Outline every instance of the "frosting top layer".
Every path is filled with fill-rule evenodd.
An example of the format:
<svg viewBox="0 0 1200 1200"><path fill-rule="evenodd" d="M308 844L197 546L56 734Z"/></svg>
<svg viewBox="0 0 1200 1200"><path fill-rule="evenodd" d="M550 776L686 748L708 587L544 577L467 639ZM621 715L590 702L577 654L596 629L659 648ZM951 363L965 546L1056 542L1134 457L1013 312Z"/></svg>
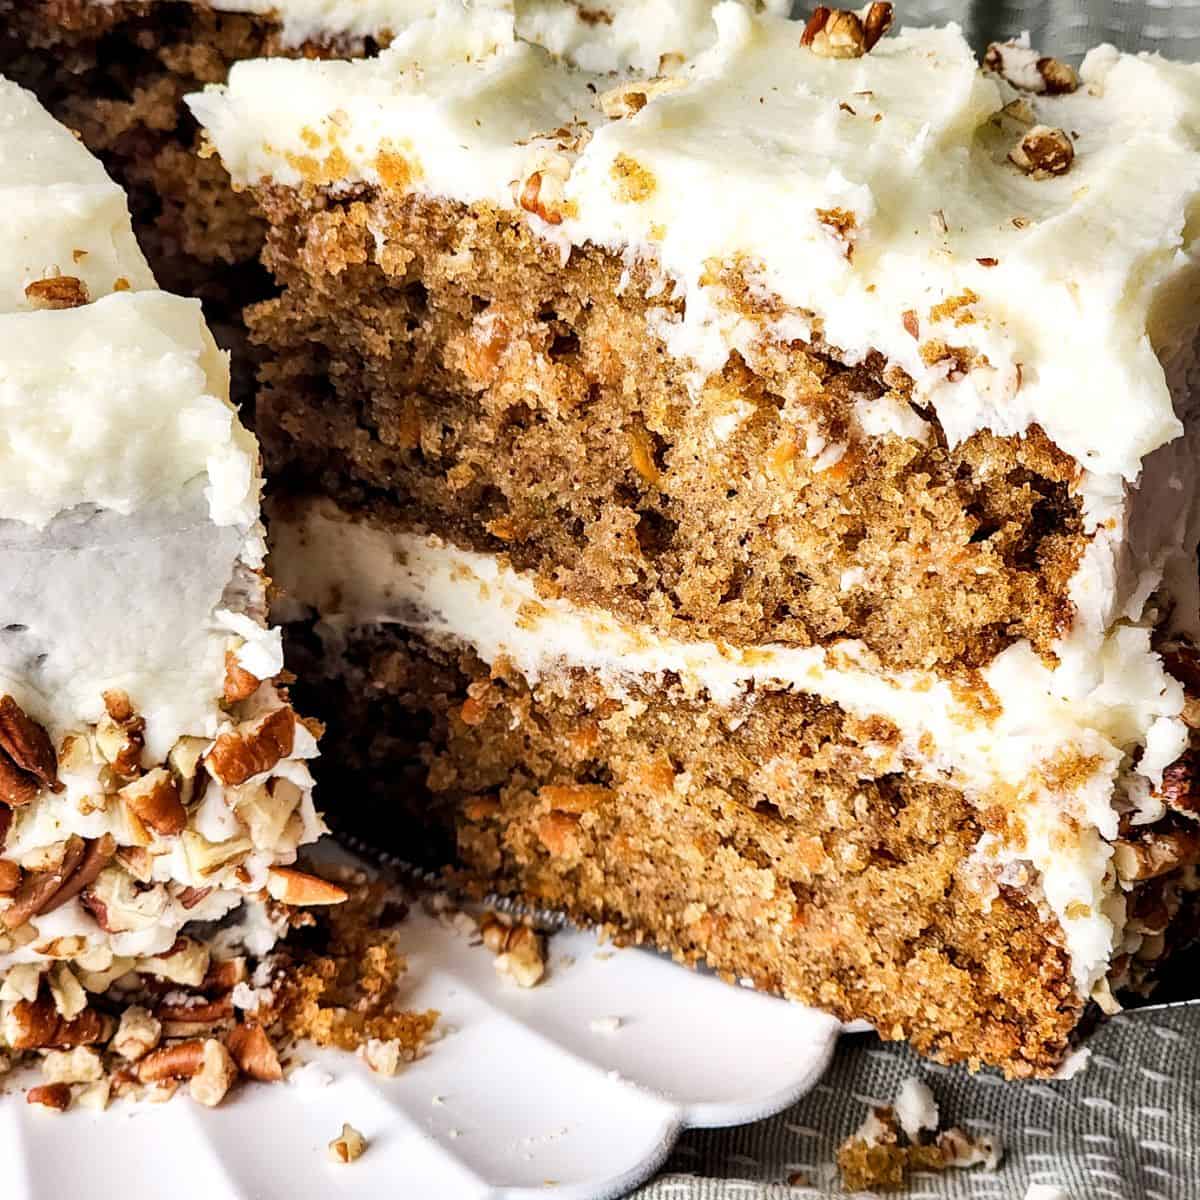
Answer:
<svg viewBox="0 0 1200 1200"><path fill-rule="evenodd" d="M123 193L75 137L46 113L28 92L0 78L0 326L0 518L45 527L57 513L88 503L125 515L152 506L179 509L185 484L206 479L209 514L215 524L249 526L258 518L258 449L228 401L228 365L206 328L199 303L159 292L132 233Z"/></svg>
<svg viewBox="0 0 1200 1200"><path fill-rule="evenodd" d="M743 318L710 267L713 261L739 265L752 287L819 321L825 337L852 361L876 349L914 377L919 402L933 407L952 443L984 428L1012 436L1036 424L1091 473L1135 479L1144 456L1180 433L1156 350L1189 322L1196 282L1193 210L1200 195L1200 68L1098 48L1088 56L1074 94L1029 96L1014 110L1010 85L980 70L958 28L904 30L856 60L825 59L800 45L800 24L730 2L714 6L712 42L625 108L610 93L623 79L588 71L523 38L511 12L491 6L447 7L406 29L379 58L355 62L259 61L235 65L228 83L189 100L237 180L403 186L469 203L484 202L514 210L563 247L588 242L650 254L687 294L687 316L661 331L670 350L696 363L698 378L762 333ZM1007 157L1034 122L1067 131L1075 159L1062 176L1032 178ZM613 45L613 58L629 66L631 54Z"/></svg>

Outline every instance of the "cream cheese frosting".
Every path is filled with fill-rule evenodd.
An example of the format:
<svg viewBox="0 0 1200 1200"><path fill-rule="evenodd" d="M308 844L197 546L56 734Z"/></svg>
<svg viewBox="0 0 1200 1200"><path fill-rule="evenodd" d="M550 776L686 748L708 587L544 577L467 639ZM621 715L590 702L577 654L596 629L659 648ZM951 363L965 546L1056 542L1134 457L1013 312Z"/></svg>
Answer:
<svg viewBox="0 0 1200 1200"><path fill-rule="evenodd" d="M600 610L540 596L535 581L488 555L473 553L420 533L384 530L342 512L328 499L283 506L273 516L273 569L285 600L277 615L288 621L317 617L326 633L375 624L402 624L434 640L469 644L484 662L509 661L532 686L569 670L589 671L616 697L670 674L687 690L724 707L751 702L754 689L784 689L815 695L859 716L884 716L901 731L901 747L879 747L879 770L915 770L936 781L952 783L986 804L1000 791L1015 798L1026 834L1019 844L984 838L977 859L995 874L1014 863L1029 862L1039 878L1042 897L1064 931L1080 988L1085 994L1102 978L1123 923L1123 906L1108 863L1119 820L1112 795L1133 773L1132 754L1142 750L1136 773L1157 775L1180 754L1182 692L1149 651L1150 628L1123 625L1106 640L1094 687L1081 699L1068 699L1026 643L1017 643L998 655L981 674L995 711L985 717L961 689L933 672L888 672L861 644L847 640L833 647L739 646L666 638ZM1052 782L1064 757L1091 765L1069 789Z"/></svg>

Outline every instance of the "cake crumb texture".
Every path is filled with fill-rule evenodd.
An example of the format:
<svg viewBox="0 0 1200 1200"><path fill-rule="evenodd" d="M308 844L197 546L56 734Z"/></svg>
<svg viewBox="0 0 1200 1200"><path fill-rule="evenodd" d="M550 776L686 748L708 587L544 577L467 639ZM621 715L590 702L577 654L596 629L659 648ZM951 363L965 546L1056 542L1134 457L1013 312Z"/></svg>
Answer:
<svg viewBox="0 0 1200 1200"><path fill-rule="evenodd" d="M575 247L566 263L509 214L413 196L338 200L318 191L261 190L271 228L265 258L284 292L250 310L251 335L268 349L256 418L276 488L330 493L345 506L428 527L468 548L505 555L516 568L535 570L550 591L682 637L810 645L856 636L891 666L978 666L1022 636L1044 652L1071 622L1068 581L1085 540L1070 485L1076 466L1035 430L1023 439L980 433L951 450L931 413L914 413L905 381L875 361L846 368L822 342L764 340L752 366L737 353L692 397L681 364L655 335L656 313L684 304L661 294L650 263L628 268L619 257L595 246ZM858 412L875 401L901 408L928 437L864 434ZM750 320L758 303L740 280L740 302ZM836 452L813 456L813 439Z"/></svg>

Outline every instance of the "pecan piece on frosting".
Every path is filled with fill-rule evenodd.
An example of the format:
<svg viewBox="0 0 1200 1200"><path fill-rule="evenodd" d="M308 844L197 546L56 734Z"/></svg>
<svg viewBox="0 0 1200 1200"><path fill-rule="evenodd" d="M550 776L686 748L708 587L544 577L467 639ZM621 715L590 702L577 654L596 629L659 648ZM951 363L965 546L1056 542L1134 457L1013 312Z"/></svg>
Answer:
<svg viewBox="0 0 1200 1200"><path fill-rule="evenodd" d="M1200 754L1190 748L1177 760L1165 769L1158 793L1169 808L1193 816L1200 816Z"/></svg>
<svg viewBox="0 0 1200 1200"><path fill-rule="evenodd" d="M988 44L984 59L984 68L999 75L1016 89L1036 94L1062 94L1074 92L1079 86L1079 77L1070 65L1054 58L1041 55L1031 47L1010 39L1006 42Z"/></svg>
<svg viewBox="0 0 1200 1200"><path fill-rule="evenodd" d="M1113 863L1120 878L1127 882L1138 882L1168 874L1182 867L1200 864L1200 830L1181 830L1149 833L1135 841L1117 841L1113 847Z"/></svg>
<svg viewBox="0 0 1200 1200"><path fill-rule="evenodd" d="M20 867L12 861L0 859L0 896L11 896L21 884L22 874Z"/></svg>
<svg viewBox="0 0 1200 1200"><path fill-rule="evenodd" d="M162 835L169 836L180 833L187 826L187 814L181 800L179 788L170 772L166 768L158 767L120 789L120 795L129 809L147 826Z"/></svg>
<svg viewBox="0 0 1200 1200"><path fill-rule="evenodd" d="M96 728L96 744L103 758L121 777L130 778L140 772L141 754L144 744L144 720L135 713L128 694L118 689L112 689L102 693L107 715Z"/></svg>
<svg viewBox="0 0 1200 1200"><path fill-rule="evenodd" d="M67 841L61 863L52 870L28 873L24 878L11 906L0 915L0 920L7 929L16 929L32 918L60 907L93 882L115 853L115 842L111 835L105 834L101 838L87 841L74 834Z"/></svg>
<svg viewBox="0 0 1200 1200"><path fill-rule="evenodd" d="M66 309L88 304L89 294L86 284L78 277L66 275L58 275L32 281L24 288L25 295L32 307L40 309Z"/></svg>
<svg viewBox="0 0 1200 1200"><path fill-rule="evenodd" d="M229 705L249 698L260 686L261 680L239 664L235 653L229 650L225 656L226 669L223 690L224 701Z"/></svg>
<svg viewBox="0 0 1200 1200"><path fill-rule="evenodd" d="M801 45L810 48L813 53L821 57L844 59L861 57L870 52L891 27L894 15L893 4L876 2L870 5L864 18L852 10L835 9L822 5L814 9L801 37Z"/></svg>
<svg viewBox="0 0 1200 1200"><path fill-rule="evenodd" d="M57 780L57 759L53 744L44 728L30 718L11 696L7 694L0 698L0 801L10 806L27 805L36 795L41 785L57 792L63 791L63 785Z"/></svg>
<svg viewBox="0 0 1200 1200"><path fill-rule="evenodd" d="M205 760L211 772L224 786L239 786L256 775L266 772L291 753L294 745L296 717L291 707L281 706L262 716L239 724L232 730L219 735Z"/></svg>
<svg viewBox="0 0 1200 1200"><path fill-rule="evenodd" d="M1075 157L1074 145L1064 130L1035 124L1009 153L1010 161L1033 179L1042 179L1064 174L1070 169Z"/></svg>

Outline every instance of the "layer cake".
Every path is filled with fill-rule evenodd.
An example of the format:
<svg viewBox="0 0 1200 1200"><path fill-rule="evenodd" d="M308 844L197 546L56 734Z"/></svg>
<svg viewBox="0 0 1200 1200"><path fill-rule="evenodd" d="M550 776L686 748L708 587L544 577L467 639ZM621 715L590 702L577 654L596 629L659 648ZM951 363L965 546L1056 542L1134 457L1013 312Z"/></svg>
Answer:
<svg viewBox="0 0 1200 1200"><path fill-rule="evenodd" d="M253 195L269 226L264 258L281 292L248 314L264 358L256 417L273 479L274 570L310 701L330 723L326 766L338 821L410 856L455 860L466 876L876 1028L943 1059L993 1063L1016 1075L1053 1072L1087 1014L1138 988L1191 926L1197 855L1192 737L1197 602L1196 245L1200 71L1100 46L1077 72L1018 43L993 47L981 68L956 27L887 32L891 6L816 11L807 23L724 2L693 7L694 31L674 45L646 21L623 43L617 3L590 30L604 54L557 46L504 4L449 5L409 25L367 61L248 61L188 102L233 180Z"/></svg>

